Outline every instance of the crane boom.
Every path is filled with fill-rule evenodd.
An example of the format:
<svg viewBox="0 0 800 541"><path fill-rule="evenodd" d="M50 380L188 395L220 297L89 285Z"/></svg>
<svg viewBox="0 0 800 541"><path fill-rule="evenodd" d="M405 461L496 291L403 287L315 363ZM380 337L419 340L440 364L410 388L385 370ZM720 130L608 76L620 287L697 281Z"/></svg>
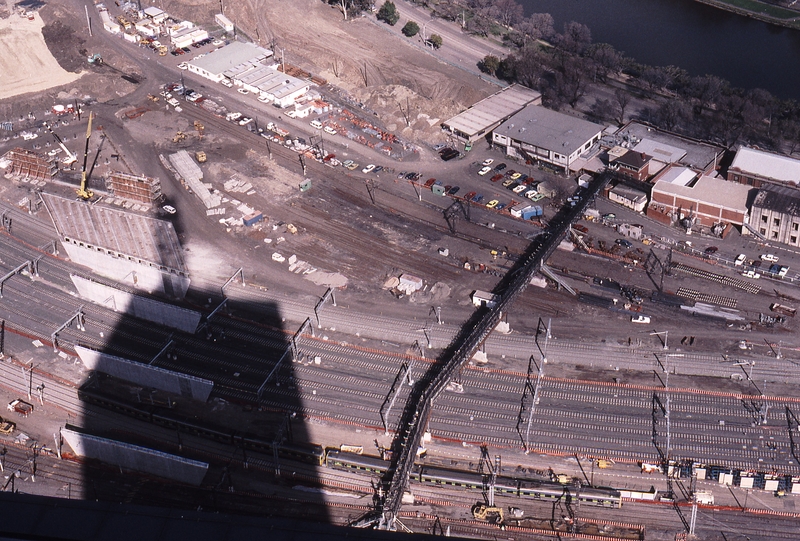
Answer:
<svg viewBox="0 0 800 541"><path fill-rule="evenodd" d="M89 142L91 134L91 129L93 114L94 113L90 112L87 129L83 162L81 177L81 184L77 191L78 196L86 200L90 199L93 195L93 192L87 190L87 173L86 169L88 156Z"/></svg>
<svg viewBox="0 0 800 541"><path fill-rule="evenodd" d="M77 161L77 157L67 148L59 136L54 132L49 124L45 121L43 124L46 129L47 129L67 155L67 159L63 161L64 164L69 165Z"/></svg>

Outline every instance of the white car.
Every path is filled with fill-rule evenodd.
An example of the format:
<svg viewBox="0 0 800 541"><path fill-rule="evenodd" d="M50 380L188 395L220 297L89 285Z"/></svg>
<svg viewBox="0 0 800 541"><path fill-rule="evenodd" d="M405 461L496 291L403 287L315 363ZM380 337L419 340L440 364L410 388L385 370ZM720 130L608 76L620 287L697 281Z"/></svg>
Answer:
<svg viewBox="0 0 800 541"><path fill-rule="evenodd" d="M234 85L233 84L229 79L225 78L226 79L223 79L219 82L224 86L230 88Z"/></svg>
<svg viewBox="0 0 800 541"><path fill-rule="evenodd" d="M762 254L760 257L761 260L767 262L773 263L777 263L779 259L778 257L772 254Z"/></svg>
<svg viewBox="0 0 800 541"><path fill-rule="evenodd" d="M336 135L337 133L337 131L329 126L325 126L323 129L324 131L330 135Z"/></svg>
<svg viewBox="0 0 800 541"><path fill-rule="evenodd" d="M755 271L751 269L741 274L744 277L755 279L759 279L761 275Z"/></svg>
<svg viewBox="0 0 800 541"><path fill-rule="evenodd" d="M186 62L181 62L177 67L182 70L184 70L188 69L188 66Z"/></svg>
<svg viewBox="0 0 800 541"><path fill-rule="evenodd" d="M485 175L491 171L492 169L488 166L484 166L477 174L482 176Z"/></svg>
<svg viewBox="0 0 800 541"><path fill-rule="evenodd" d="M736 266L740 266L744 264L748 257L744 254L739 254L736 258L734 262L735 267Z"/></svg>
<svg viewBox="0 0 800 541"><path fill-rule="evenodd" d="M482 163L483 166L490 166L494 161L493 159L489 158L485 160Z"/></svg>
<svg viewBox="0 0 800 541"><path fill-rule="evenodd" d="M238 121L238 123L239 125L244 126L252 122L254 120L253 119L249 117L245 117Z"/></svg>
<svg viewBox="0 0 800 541"><path fill-rule="evenodd" d="M222 45L223 45L224 42L221 40L217 39L212 42L213 45L218 47Z"/></svg>
<svg viewBox="0 0 800 541"><path fill-rule="evenodd" d="M367 166L362 169L362 173L367 174L374 170L376 166L373 164L368 164Z"/></svg>
<svg viewBox="0 0 800 541"><path fill-rule="evenodd" d="M249 94L248 90L244 88L240 88L236 90L241 94L245 95Z"/></svg>
<svg viewBox="0 0 800 541"><path fill-rule="evenodd" d="M321 129L323 128L323 124L318 120L315 119L310 122L311 127L315 129Z"/></svg>
<svg viewBox="0 0 800 541"><path fill-rule="evenodd" d="M631 318L631 323L647 324L651 321L649 316L641 315L636 315L638 316L632 316Z"/></svg>
<svg viewBox="0 0 800 541"><path fill-rule="evenodd" d="M173 206L169 205L162 205L162 210L171 215L172 215L176 214L176 210Z"/></svg>

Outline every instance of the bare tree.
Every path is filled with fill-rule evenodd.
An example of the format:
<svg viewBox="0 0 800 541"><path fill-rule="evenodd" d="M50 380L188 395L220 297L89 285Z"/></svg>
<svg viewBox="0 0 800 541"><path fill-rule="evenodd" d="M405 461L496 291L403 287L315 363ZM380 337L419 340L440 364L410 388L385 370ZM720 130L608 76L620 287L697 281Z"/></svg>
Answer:
<svg viewBox="0 0 800 541"><path fill-rule="evenodd" d="M568 104L574 109L579 101L585 94L588 86L587 67L587 63L583 58L570 56L566 58L562 65L563 69L557 72L555 77L557 90L563 97Z"/></svg>
<svg viewBox="0 0 800 541"><path fill-rule="evenodd" d="M607 82L609 75L616 73L620 70L622 62L622 55L609 44L603 43L591 45L588 50L588 56L592 59L596 75L603 83Z"/></svg>
<svg viewBox="0 0 800 541"><path fill-rule="evenodd" d="M565 51L574 54L582 54L588 47L591 43L591 33L588 26L572 21L564 24L564 33L559 37L558 42L559 47Z"/></svg>
<svg viewBox="0 0 800 541"><path fill-rule="evenodd" d="M344 63L342 59L336 54L331 61L331 69L334 75L338 78L340 77L344 67Z"/></svg>
<svg viewBox="0 0 800 541"><path fill-rule="evenodd" d="M719 77L714 75L706 75L695 77L691 79L688 89L688 94L697 101L698 113L702 115L705 108L714 104L721 96L724 88L727 87L727 82Z"/></svg>
<svg viewBox="0 0 800 541"><path fill-rule="evenodd" d="M507 27L511 27L524 18L524 14L523 7L514 0L494 0L490 13L496 19L502 24Z"/></svg>
<svg viewBox="0 0 800 541"><path fill-rule="evenodd" d="M619 125L624 125L625 121L625 115L627 108L631 101L631 95L627 92L621 89L617 89L614 94L615 100L616 105L617 115L616 119Z"/></svg>

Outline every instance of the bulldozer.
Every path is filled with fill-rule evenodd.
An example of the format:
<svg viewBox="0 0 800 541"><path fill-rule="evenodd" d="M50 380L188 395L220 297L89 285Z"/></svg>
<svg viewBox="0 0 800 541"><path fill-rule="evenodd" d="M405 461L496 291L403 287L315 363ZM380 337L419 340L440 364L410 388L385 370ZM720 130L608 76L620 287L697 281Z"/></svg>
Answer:
<svg viewBox="0 0 800 541"><path fill-rule="evenodd" d="M178 131L172 140L173 143L177 143L186 139L186 134L181 131Z"/></svg>
<svg viewBox="0 0 800 541"><path fill-rule="evenodd" d="M497 506L490 506L483 502L479 502L471 507L472 514L475 519L491 523L500 525L504 523L504 512L502 508Z"/></svg>
<svg viewBox="0 0 800 541"><path fill-rule="evenodd" d="M154 102L159 102L160 98L159 97L152 94L148 94L147 97L150 100Z"/></svg>

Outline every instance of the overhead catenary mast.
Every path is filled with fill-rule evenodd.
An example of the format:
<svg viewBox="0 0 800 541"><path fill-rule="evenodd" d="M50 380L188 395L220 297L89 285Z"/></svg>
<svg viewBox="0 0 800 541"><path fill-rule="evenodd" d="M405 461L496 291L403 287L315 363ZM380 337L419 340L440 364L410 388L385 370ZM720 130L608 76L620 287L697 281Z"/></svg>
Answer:
<svg viewBox="0 0 800 541"><path fill-rule="evenodd" d="M81 175L81 184L77 191L78 196L85 200L90 199L94 193L87 189L87 164L89 144L93 114L91 111L89 117L86 136L83 163Z"/></svg>

